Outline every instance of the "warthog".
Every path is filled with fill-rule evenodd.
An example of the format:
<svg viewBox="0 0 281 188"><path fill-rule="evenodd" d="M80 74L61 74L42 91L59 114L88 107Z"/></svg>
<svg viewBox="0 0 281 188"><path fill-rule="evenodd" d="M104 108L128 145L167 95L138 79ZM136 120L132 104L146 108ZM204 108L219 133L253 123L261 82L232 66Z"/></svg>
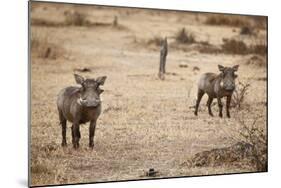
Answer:
<svg viewBox="0 0 281 188"><path fill-rule="evenodd" d="M86 79L81 76L74 74L75 79L77 84L81 84L82 87L67 87L61 90L58 96L57 103L58 110L60 123L62 127L62 146L67 146L66 137L66 127L67 121L73 122L72 129L72 142L75 149L79 147L80 131L80 124L86 123L90 121L89 134L89 147L92 148L94 147L94 138L96 123L99 116L101 112L101 103L100 94L104 91L99 86L105 84L106 76L99 77L96 79Z"/></svg>
<svg viewBox="0 0 281 188"><path fill-rule="evenodd" d="M221 99L223 97L227 97L226 102L226 107L227 117L230 118L230 114L229 111L231 99L233 92L235 88L235 78L238 76L234 73L238 70L239 65L236 65L232 67L225 67L221 65L218 65L219 71L221 72L220 74L210 73L206 73L201 76L198 85L198 92L197 99L195 107L195 115L197 115L200 102L204 94L207 93L208 97L209 97L207 102L208 110L210 116L214 116L211 109L211 105L214 98L217 98L219 109L219 116L222 117L222 111L223 107Z"/></svg>

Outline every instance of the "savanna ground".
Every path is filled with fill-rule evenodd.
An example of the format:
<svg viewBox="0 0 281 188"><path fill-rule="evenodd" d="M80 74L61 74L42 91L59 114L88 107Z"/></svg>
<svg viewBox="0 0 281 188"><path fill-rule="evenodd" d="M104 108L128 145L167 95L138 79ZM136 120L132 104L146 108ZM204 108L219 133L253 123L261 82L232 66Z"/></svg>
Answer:
<svg viewBox="0 0 281 188"><path fill-rule="evenodd" d="M267 167L258 167L255 161L267 165L267 150L257 151L257 146L261 144L266 147L267 109L267 69L266 18L168 11L57 4L40 3L32 2L31 7L31 151L31 185L37 185L125 180L155 178L145 176L148 169L153 168L157 171L156 178L167 177L265 171ZM71 140L70 123L68 123L67 135L68 147L61 148L61 128L59 124L56 102L58 92L66 86L75 85L74 72L89 77L107 76L102 96L103 102L103 110L97 124L94 150L88 149L88 124L81 125L81 134L80 147L77 151L72 148ZM232 119L225 118L225 108L223 118L218 118L218 110L215 99L213 107L214 118L208 115L206 104L207 96L202 97L198 118L193 114L197 91L196 86L200 74L207 72L218 72L217 64L227 66L240 65L238 73L238 95L244 95L243 99L231 109ZM158 78L160 39L168 37L169 50L166 67L167 73L163 81ZM241 94L244 87L239 83L248 84L245 94Z"/></svg>

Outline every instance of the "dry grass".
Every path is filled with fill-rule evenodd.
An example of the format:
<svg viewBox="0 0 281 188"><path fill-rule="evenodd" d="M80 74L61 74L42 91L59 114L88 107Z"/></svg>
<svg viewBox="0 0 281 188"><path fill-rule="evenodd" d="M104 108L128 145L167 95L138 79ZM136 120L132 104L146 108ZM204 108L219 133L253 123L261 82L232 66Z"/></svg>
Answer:
<svg viewBox="0 0 281 188"><path fill-rule="evenodd" d="M229 54L247 54L248 52L248 48L246 44L242 41L238 41L233 39L225 39L224 41L223 39L222 50L223 52Z"/></svg>
<svg viewBox="0 0 281 188"><path fill-rule="evenodd" d="M267 62L266 61L266 60L263 56L259 55L253 55L249 57L250 58L246 60L246 64L249 65L255 66L258 67L266 67Z"/></svg>
<svg viewBox="0 0 281 188"><path fill-rule="evenodd" d="M265 44L259 44L255 43L255 44L248 45L244 42L242 40L228 39L223 39L222 50L223 53L232 54L238 54L242 55L249 54L259 54L265 56L267 53L267 45Z"/></svg>
<svg viewBox="0 0 281 188"><path fill-rule="evenodd" d="M60 46L51 40L47 35L40 33L41 34L34 32L31 35L31 52L32 56L35 56L39 58L48 59L56 59L64 56L65 50Z"/></svg>
<svg viewBox="0 0 281 188"><path fill-rule="evenodd" d="M33 46L49 43L61 45L65 51L70 52L73 58L69 59L61 58L53 59L40 57L36 48L32 48L31 69L31 99L31 184L36 185L126 180L147 178L145 173L152 168L158 172L155 177L171 177L246 172L256 172L255 166L236 165L190 167L186 164L188 159L198 153L218 148L230 147L236 143L233 139L233 134L237 134L241 129L241 125L238 120L242 112L248 112L246 107L239 110L231 109L232 119L215 117L210 118L205 107L206 96L202 100L199 116L195 117L190 106L196 98L196 87L199 76L205 72L218 72L217 67L218 62L231 66L250 57L242 55L234 56L230 54L204 54L192 49L198 45L205 45L197 43L189 45L173 43L190 47L187 52L173 47L167 57L167 74L164 81L160 81L157 77L159 65L159 50L154 51L149 48L147 44L141 45L132 44L132 39L135 35L139 40L148 41L153 36L174 36L178 28L182 28L187 21L195 18L188 13L180 16L186 18L181 22L174 19L177 15L172 12L166 12L159 14L152 14L146 10L131 11L129 16L125 16L127 9L98 8L94 6L81 11L88 15L87 19L95 20L99 23L109 23L111 27L98 27L94 29L90 27L46 27L42 25L32 25L31 32L36 33L39 29L41 34L31 41ZM87 77L107 76L102 96L103 102L103 111L97 123L94 151L88 148L88 124L81 126L81 136L80 147L77 151L72 148L71 141L70 123L68 123L67 136L68 147L64 148L60 147L61 139L61 129L59 123L56 105L56 98L59 91L66 86L75 85L73 70L79 70ZM260 114L262 121L255 122L257 126L266 128L266 83L256 80L262 77L266 77L266 67L257 67L240 64L239 73L239 79L244 83L251 79L251 87L255 88L255 92L249 92L246 99L250 106L251 111L245 120L253 121ZM192 31L196 31L196 40L201 41L208 41L210 46L217 46L216 40L221 42L223 35L231 35L232 31L227 28L221 27L219 35L215 27L205 26L197 22L193 22ZM55 7L48 6L46 10L37 7L32 16L35 18L64 21L64 5L60 4ZM123 24L129 27L130 31L115 29L112 25L113 15L118 16L118 25ZM52 17L58 10L63 12L60 17ZM177 67L182 62L188 64L187 68ZM213 106L213 113L218 115L218 108ZM203 37L206 33L210 36L209 40ZM50 34L50 38L45 37L46 32ZM82 71L86 68L92 71ZM51 50L56 53L60 51Z"/></svg>
<svg viewBox="0 0 281 188"><path fill-rule="evenodd" d="M213 25L220 26L220 25L231 26L237 27L248 26L250 23L246 16L242 16L228 15L212 14L214 15L209 15L206 20L205 23L209 25Z"/></svg>
<svg viewBox="0 0 281 188"><path fill-rule="evenodd" d="M147 41L147 45L153 45L160 46L162 44L163 38L159 36L154 36L154 37L150 39Z"/></svg>

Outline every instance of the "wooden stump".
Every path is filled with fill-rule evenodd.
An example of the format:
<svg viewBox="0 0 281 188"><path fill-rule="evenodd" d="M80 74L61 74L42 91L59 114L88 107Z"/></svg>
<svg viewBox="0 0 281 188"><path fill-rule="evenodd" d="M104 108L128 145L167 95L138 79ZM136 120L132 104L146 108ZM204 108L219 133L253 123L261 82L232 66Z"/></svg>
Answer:
<svg viewBox="0 0 281 188"><path fill-rule="evenodd" d="M158 77L162 80L166 79L165 78L166 68L165 69L166 63L166 58L168 54L168 48L167 37L164 37L166 38L162 40L160 52L160 63Z"/></svg>

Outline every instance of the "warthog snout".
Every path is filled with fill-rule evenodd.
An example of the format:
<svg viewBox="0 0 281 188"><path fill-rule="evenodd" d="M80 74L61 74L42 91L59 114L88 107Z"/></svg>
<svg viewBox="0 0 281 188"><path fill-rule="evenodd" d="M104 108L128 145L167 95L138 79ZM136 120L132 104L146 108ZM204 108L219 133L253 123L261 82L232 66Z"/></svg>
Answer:
<svg viewBox="0 0 281 188"><path fill-rule="evenodd" d="M224 81L220 81L222 82L220 84L221 88L225 89L227 91L234 91L235 89L235 85L234 81L228 80Z"/></svg>
<svg viewBox="0 0 281 188"><path fill-rule="evenodd" d="M100 105L101 104L101 100L99 99L91 99L93 100L82 99L81 96L78 100L78 103L83 106L86 107L96 107Z"/></svg>

